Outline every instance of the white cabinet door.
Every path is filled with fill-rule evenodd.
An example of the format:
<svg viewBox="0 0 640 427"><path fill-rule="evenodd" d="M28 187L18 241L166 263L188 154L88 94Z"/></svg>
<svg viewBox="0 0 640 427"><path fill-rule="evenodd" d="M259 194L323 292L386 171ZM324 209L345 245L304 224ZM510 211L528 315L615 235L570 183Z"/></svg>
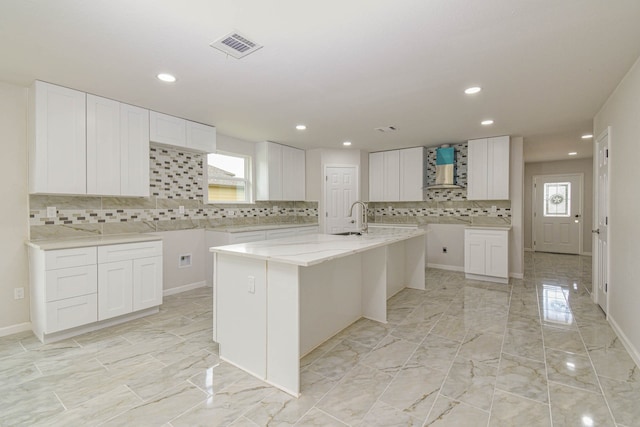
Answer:
<svg viewBox="0 0 640 427"><path fill-rule="evenodd" d="M158 256L156 257L137 259L133 260L133 310L135 311L157 306L162 304L163 277L162 264L162 257Z"/></svg>
<svg viewBox="0 0 640 427"><path fill-rule="evenodd" d="M87 194L98 195L120 195L121 181L120 169L121 165L120 120L120 103L109 99L87 94L86 102L87 140L87 174L86 178L87 184Z"/></svg>
<svg viewBox="0 0 640 427"><path fill-rule="evenodd" d="M89 294L95 294L97 291L97 269L95 264L77 267L65 268L46 271L46 289L45 293L46 297L46 302L50 302Z"/></svg>
<svg viewBox="0 0 640 427"><path fill-rule="evenodd" d="M183 119L160 113L154 111L150 111L150 140L153 142L181 147L186 147L186 121Z"/></svg>
<svg viewBox="0 0 640 427"><path fill-rule="evenodd" d="M486 242L486 262L485 266L486 270L486 275L505 278L508 277L508 240L505 233L500 232L496 235L487 237Z"/></svg>
<svg viewBox="0 0 640 427"><path fill-rule="evenodd" d="M186 147L193 150L208 153L212 153L216 151L216 128L214 127L190 121L186 121Z"/></svg>
<svg viewBox="0 0 640 427"><path fill-rule="evenodd" d="M400 157L399 180L399 201L423 201L424 172L424 166L423 161L426 149L423 146L414 148L399 150Z"/></svg>
<svg viewBox="0 0 640 427"><path fill-rule="evenodd" d="M121 156L120 171L121 176L120 185L120 194L123 196L129 196L148 197L150 193L149 184L149 175L150 171L149 162L149 111L145 109L120 103L120 128L121 132L120 137Z"/></svg>
<svg viewBox="0 0 640 427"><path fill-rule="evenodd" d="M291 147L282 146L282 200L290 200L292 201L305 199L305 151Z"/></svg>
<svg viewBox="0 0 640 427"><path fill-rule="evenodd" d="M131 312L133 307L132 302L133 283L132 276L132 261L120 261L108 263L98 265L98 320L103 320L129 313Z"/></svg>
<svg viewBox="0 0 640 427"><path fill-rule="evenodd" d="M283 145L269 143L267 150L268 184L268 193L267 200L283 200Z"/></svg>
<svg viewBox="0 0 640 427"><path fill-rule="evenodd" d="M509 200L509 194L510 148L510 141L509 136L501 136L501 137L488 138L487 149L488 177L487 178L487 198L490 200Z"/></svg>
<svg viewBox="0 0 640 427"><path fill-rule="evenodd" d="M369 153L369 201L375 202L384 200L383 184L384 182L384 153L382 152Z"/></svg>
<svg viewBox="0 0 640 427"><path fill-rule="evenodd" d="M400 201L400 154L399 150L385 151L383 159L384 163L384 172L383 193L384 201Z"/></svg>
<svg viewBox="0 0 640 427"><path fill-rule="evenodd" d="M468 178L467 191L467 200L487 200L488 173L487 154L487 138L484 139L472 140L468 142L468 165L467 174Z"/></svg>
<svg viewBox="0 0 640 427"><path fill-rule="evenodd" d="M464 256L465 262L465 272L467 273L485 275L486 256L486 245L484 239L467 235L465 238L465 252Z"/></svg>
<svg viewBox="0 0 640 427"><path fill-rule="evenodd" d="M36 81L30 92L29 136L30 143L29 168L29 185L31 193L86 194L86 97L85 93L42 82Z"/></svg>

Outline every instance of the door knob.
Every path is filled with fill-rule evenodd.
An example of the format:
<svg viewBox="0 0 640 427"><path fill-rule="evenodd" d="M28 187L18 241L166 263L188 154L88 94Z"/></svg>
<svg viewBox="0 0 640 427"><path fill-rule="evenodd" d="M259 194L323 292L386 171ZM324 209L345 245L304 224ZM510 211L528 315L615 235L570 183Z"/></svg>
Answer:
<svg viewBox="0 0 640 427"><path fill-rule="evenodd" d="M575 217L575 218L579 218L580 216L580 214L576 214Z"/></svg>
<svg viewBox="0 0 640 427"><path fill-rule="evenodd" d="M592 233L599 234L600 234L600 230L598 229L594 229L596 230L592 230Z"/></svg>
<svg viewBox="0 0 640 427"><path fill-rule="evenodd" d="M351 224L355 223L355 220L351 220L350 223L353 223Z"/></svg>

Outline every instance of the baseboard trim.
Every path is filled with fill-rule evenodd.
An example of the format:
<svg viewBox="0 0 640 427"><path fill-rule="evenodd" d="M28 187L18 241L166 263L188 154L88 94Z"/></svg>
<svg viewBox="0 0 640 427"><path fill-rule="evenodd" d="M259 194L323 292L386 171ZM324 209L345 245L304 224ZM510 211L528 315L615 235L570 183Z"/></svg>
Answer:
<svg viewBox="0 0 640 427"><path fill-rule="evenodd" d="M463 266L445 265L441 264L427 263L427 268L432 268L451 271L464 272L464 268Z"/></svg>
<svg viewBox="0 0 640 427"><path fill-rule="evenodd" d="M583 252L579 255L588 256L592 256L592 252Z"/></svg>
<svg viewBox="0 0 640 427"><path fill-rule="evenodd" d="M607 319L612 327L614 331L620 339L623 345L638 367L640 365L640 354L627 337L619 326L611 316L607 316Z"/></svg>
<svg viewBox="0 0 640 427"><path fill-rule="evenodd" d="M525 252L533 252L535 251L531 248L526 248L525 246L524 251Z"/></svg>
<svg viewBox="0 0 640 427"><path fill-rule="evenodd" d="M510 272L509 277L517 279L522 279L524 278L524 274L522 273L511 273Z"/></svg>
<svg viewBox="0 0 640 427"><path fill-rule="evenodd" d="M207 285L206 281L199 281L201 282L197 282L189 284L163 290L163 296L167 296L176 294L203 287L207 286Z"/></svg>
<svg viewBox="0 0 640 427"><path fill-rule="evenodd" d="M18 324L0 328L0 337L2 337L19 333L27 331L31 331L32 327L31 321Z"/></svg>

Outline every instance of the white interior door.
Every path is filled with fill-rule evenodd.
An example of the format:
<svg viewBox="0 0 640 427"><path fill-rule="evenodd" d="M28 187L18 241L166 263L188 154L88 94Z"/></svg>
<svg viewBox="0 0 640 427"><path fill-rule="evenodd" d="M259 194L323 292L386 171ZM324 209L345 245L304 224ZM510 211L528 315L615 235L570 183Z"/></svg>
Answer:
<svg viewBox="0 0 640 427"><path fill-rule="evenodd" d="M349 210L351 206L357 199L358 190L357 181L357 168L354 166L327 166L325 170L325 232L329 234L338 233L346 231L354 231L358 229L360 221L360 207L354 209L353 216L349 216Z"/></svg>
<svg viewBox="0 0 640 427"><path fill-rule="evenodd" d="M575 254L581 253L582 191L583 174L568 174L566 175L554 175L534 176L534 251Z"/></svg>
<svg viewBox="0 0 640 427"><path fill-rule="evenodd" d="M593 231L596 233L596 243L594 269L594 277L596 281L596 303L607 313L608 289L609 255L608 239L609 213L609 128L596 140L597 164L597 171L596 208L597 229Z"/></svg>

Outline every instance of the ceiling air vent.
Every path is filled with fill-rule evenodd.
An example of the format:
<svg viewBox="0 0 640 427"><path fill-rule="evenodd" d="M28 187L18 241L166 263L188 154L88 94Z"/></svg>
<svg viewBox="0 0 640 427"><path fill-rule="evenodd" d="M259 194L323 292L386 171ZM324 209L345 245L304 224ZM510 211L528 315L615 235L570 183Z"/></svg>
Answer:
<svg viewBox="0 0 640 427"><path fill-rule="evenodd" d="M242 58L262 48L263 46L251 41L248 37L237 32L232 32L222 37L210 44L210 46L223 52L237 59Z"/></svg>
<svg viewBox="0 0 640 427"><path fill-rule="evenodd" d="M397 130L397 127L393 126L387 126L385 127L381 127L375 128L375 130L384 133L393 132Z"/></svg>

